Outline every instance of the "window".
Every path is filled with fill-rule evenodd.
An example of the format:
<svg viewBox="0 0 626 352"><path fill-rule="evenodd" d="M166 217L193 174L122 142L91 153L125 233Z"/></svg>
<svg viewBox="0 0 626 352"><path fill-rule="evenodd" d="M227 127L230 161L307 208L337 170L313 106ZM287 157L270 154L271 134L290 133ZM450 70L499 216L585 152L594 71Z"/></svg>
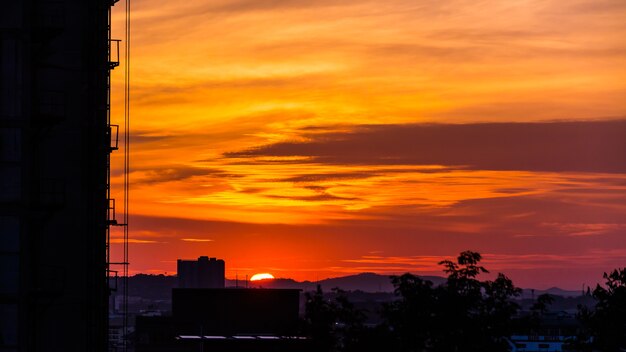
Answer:
<svg viewBox="0 0 626 352"><path fill-rule="evenodd" d="M16 166L0 166L0 202L14 202L18 201L21 197L21 169Z"/></svg>
<svg viewBox="0 0 626 352"><path fill-rule="evenodd" d="M0 277L2 277L2 285L0 285L0 296L17 296L19 283L19 256L16 254L6 254L2 253L4 254L0 254Z"/></svg>
<svg viewBox="0 0 626 352"><path fill-rule="evenodd" d="M19 219L14 216L0 216L0 252L5 253L17 253L19 250Z"/></svg>
<svg viewBox="0 0 626 352"><path fill-rule="evenodd" d="M0 34L0 119L13 119L21 115L19 99L21 91L20 76L21 78L19 51L19 41L9 37L10 36Z"/></svg>
<svg viewBox="0 0 626 352"><path fill-rule="evenodd" d="M2 348L2 351L10 351L13 349L6 349L4 348L17 347L18 321L18 310L16 304L0 304L0 348Z"/></svg>
<svg viewBox="0 0 626 352"><path fill-rule="evenodd" d="M0 162L15 162L21 160L21 130L16 128L0 128Z"/></svg>

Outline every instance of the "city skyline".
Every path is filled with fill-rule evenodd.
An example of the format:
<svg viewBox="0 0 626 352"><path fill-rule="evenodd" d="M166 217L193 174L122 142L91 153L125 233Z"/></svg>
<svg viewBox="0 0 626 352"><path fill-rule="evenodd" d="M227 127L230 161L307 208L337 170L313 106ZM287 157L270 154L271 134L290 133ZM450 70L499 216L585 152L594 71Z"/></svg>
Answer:
<svg viewBox="0 0 626 352"><path fill-rule="evenodd" d="M132 131L130 227L131 273L174 273L177 259L211 255L227 261L226 277L265 272L298 280L313 280L362 272L440 274L438 262L466 249L482 252L486 265L494 272L503 271L522 287L575 289L602 281L602 273L622 265L626 252L626 182L624 132L626 80L625 5L618 1L560 1L470 2L353 1L343 2L261 1L219 2L188 1L184 4L138 0L133 3ZM113 72L113 113L121 111L122 76ZM122 174L114 159L113 184L121 182ZM113 28L122 19L114 7Z"/></svg>

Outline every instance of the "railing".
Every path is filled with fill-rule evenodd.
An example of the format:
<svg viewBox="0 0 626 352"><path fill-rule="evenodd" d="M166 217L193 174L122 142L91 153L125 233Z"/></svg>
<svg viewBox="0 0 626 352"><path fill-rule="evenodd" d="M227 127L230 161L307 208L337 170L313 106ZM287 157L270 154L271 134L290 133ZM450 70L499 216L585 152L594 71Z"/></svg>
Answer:
<svg viewBox="0 0 626 352"><path fill-rule="evenodd" d="M118 271L108 269L107 272L108 283L108 287L110 292L114 292L117 291L118 287L118 280L119 276L118 275Z"/></svg>
<svg viewBox="0 0 626 352"><path fill-rule="evenodd" d="M118 150L119 148L119 125L110 125L108 129L108 133L110 144L109 142L109 147L110 151Z"/></svg>
<svg viewBox="0 0 626 352"><path fill-rule="evenodd" d="M109 225L117 225L116 215L115 210L115 199L109 199L108 202L107 221Z"/></svg>
<svg viewBox="0 0 626 352"><path fill-rule="evenodd" d="M109 69L113 69L118 66L119 66L120 62L120 44L121 40L119 39L110 39L109 42L109 56L108 61L109 65Z"/></svg>

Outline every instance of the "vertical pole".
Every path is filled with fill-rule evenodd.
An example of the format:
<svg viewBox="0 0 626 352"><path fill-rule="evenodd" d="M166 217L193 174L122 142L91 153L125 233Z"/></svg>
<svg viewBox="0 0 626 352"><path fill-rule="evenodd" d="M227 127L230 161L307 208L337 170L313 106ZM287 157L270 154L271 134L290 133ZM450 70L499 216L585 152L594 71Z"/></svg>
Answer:
<svg viewBox="0 0 626 352"><path fill-rule="evenodd" d="M125 68L124 75L124 125L125 123L124 133L125 144L124 155L124 225L123 229L124 233L123 268L124 274L124 290L123 294L124 312L124 351L126 352L128 348L127 334L128 330L128 283L129 247L128 243L129 233L128 223L129 211L129 184L130 162L130 73L131 37L131 0L125 0L125 47L124 64Z"/></svg>

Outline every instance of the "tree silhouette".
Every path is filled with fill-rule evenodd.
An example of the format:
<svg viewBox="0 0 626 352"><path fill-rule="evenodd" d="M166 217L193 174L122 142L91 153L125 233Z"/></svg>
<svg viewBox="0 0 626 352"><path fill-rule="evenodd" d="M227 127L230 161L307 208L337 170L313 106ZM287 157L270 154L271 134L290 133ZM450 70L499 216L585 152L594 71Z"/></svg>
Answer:
<svg viewBox="0 0 626 352"><path fill-rule="evenodd" d="M337 288L333 288L334 299L326 299L320 285L318 285L316 291L312 293L306 293L305 316L309 335L313 341L316 351L343 351L347 352L364 350L363 346L364 336L366 332L364 324L366 317L364 312L356 308L348 299L345 291Z"/></svg>
<svg viewBox="0 0 626 352"><path fill-rule="evenodd" d="M513 327L513 322L512 317L516 314L519 309L519 305L510 298L521 295L521 289L514 286L512 281L503 274L499 273L495 281L487 281L483 283L484 294L482 302L483 309L481 318L483 322L482 329L483 336L489 336L498 346L502 344L501 338L510 334ZM486 344L490 344L489 340Z"/></svg>
<svg viewBox="0 0 626 352"><path fill-rule="evenodd" d="M448 277L443 284L435 286L432 282L408 273L400 276L391 276L397 299L384 305L382 313L383 323L374 328L364 326L365 314L349 301L346 292L333 288L332 298L325 297L320 286L313 293L306 293L306 313L307 332L313 341L316 351L348 352L357 351L445 352L508 351L504 338L511 335L515 323L522 328L537 328L541 319L554 299L551 295L545 294L539 296L531 308L531 316L526 318L515 318L520 306L512 299L522 293L509 278L499 273L494 280L480 281L478 276L489 271L479 264L482 259L480 253L466 251L459 254L456 261L446 260L439 262ZM604 273L605 287L598 285L591 294L598 301L594 309L580 308L579 317L594 337L594 347L601 351L622 351L626 346L626 268ZM567 342L568 348L581 351L590 351L587 335L581 334L576 340Z"/></svg>
<svg viewBox="0 0 626 352"><path fill-rule="evenodd" d="M548 308L555 300L554 296L547 293L538 296L533 304L530 308L530 315L520 318L518 322L521 328L525 330L538 331L541 327L541 323L549 309Z"/></svg>
<svg viewBox="0 0 626 352"><path fill-rule="evenodd" d="M429 339L433 321L433 315L436 311L437 297L431 281L425 280L413 275L407 273L400 276L393 276L391 279L395 289L395 294L402 298L386 305L382 314L386 319L387 323L393 330L398 342L399 349L403 351L420 351L425 348Z"/></svg>
<svg viewBox="0 0 626 352"><path fill-rule="evenodd" d="M539 317L545 315L545 314L548 310L548 306L552 304L554 301L554 297L551 295L546 293L538 296L536 302L532 305L531 310L532 314Z"/></svg>
<svg viewBox="0 0 626 352"><path fill-rule="evenodd" d="M579 307L579 317L588 328L594 337L594 346L604 351L612 352L626 349L626 268L618 268L609 273L604 273L605 284L606 288L599 285L597 285L592 294L597 301L595 309L591 310L584 307Z"/></svg>
<svg viewBox="0 0 626 352"><path fill-rule="evenodd" d="M319 284L313 293L306 292L305 297L306 301L305 306L305 320L307 327L307 332L312 340L316 350L321 351L330 351L336 344L336 338L334 332L334 327L336 320L336 309L332 302L325 299L320 285Z"/></svg>
<svg viewBox="0 0 626 352"><path fill-rule="evenodd" d="M387 306L385 316L390 327L393 331L402 351L501 351L506 349L502 338L510 333L512 318L520 307L511 299L522 291L513 285L512 281L500 273L494 281L481 281L476 278L482 273L488 273L487 269L478 264L482 258L478 252L465 251L460 254L455 262L448 260L440 262L448 276L444 284L434 287L432 282L423 280L410 274L392 277L392 282L399 300Z"/></svg>
<svg viewBox="0 0 626 352"><path fill-rule="evenodd" d="M335 294L334 305L335 309L336 323L335 321L337 340L337 349L346 352L363 350L362 342L364 334L366 333L364 323L366 319L366 315L362 310L358 309L349 301L345 291L337 288L332 290Z"/></svg>

